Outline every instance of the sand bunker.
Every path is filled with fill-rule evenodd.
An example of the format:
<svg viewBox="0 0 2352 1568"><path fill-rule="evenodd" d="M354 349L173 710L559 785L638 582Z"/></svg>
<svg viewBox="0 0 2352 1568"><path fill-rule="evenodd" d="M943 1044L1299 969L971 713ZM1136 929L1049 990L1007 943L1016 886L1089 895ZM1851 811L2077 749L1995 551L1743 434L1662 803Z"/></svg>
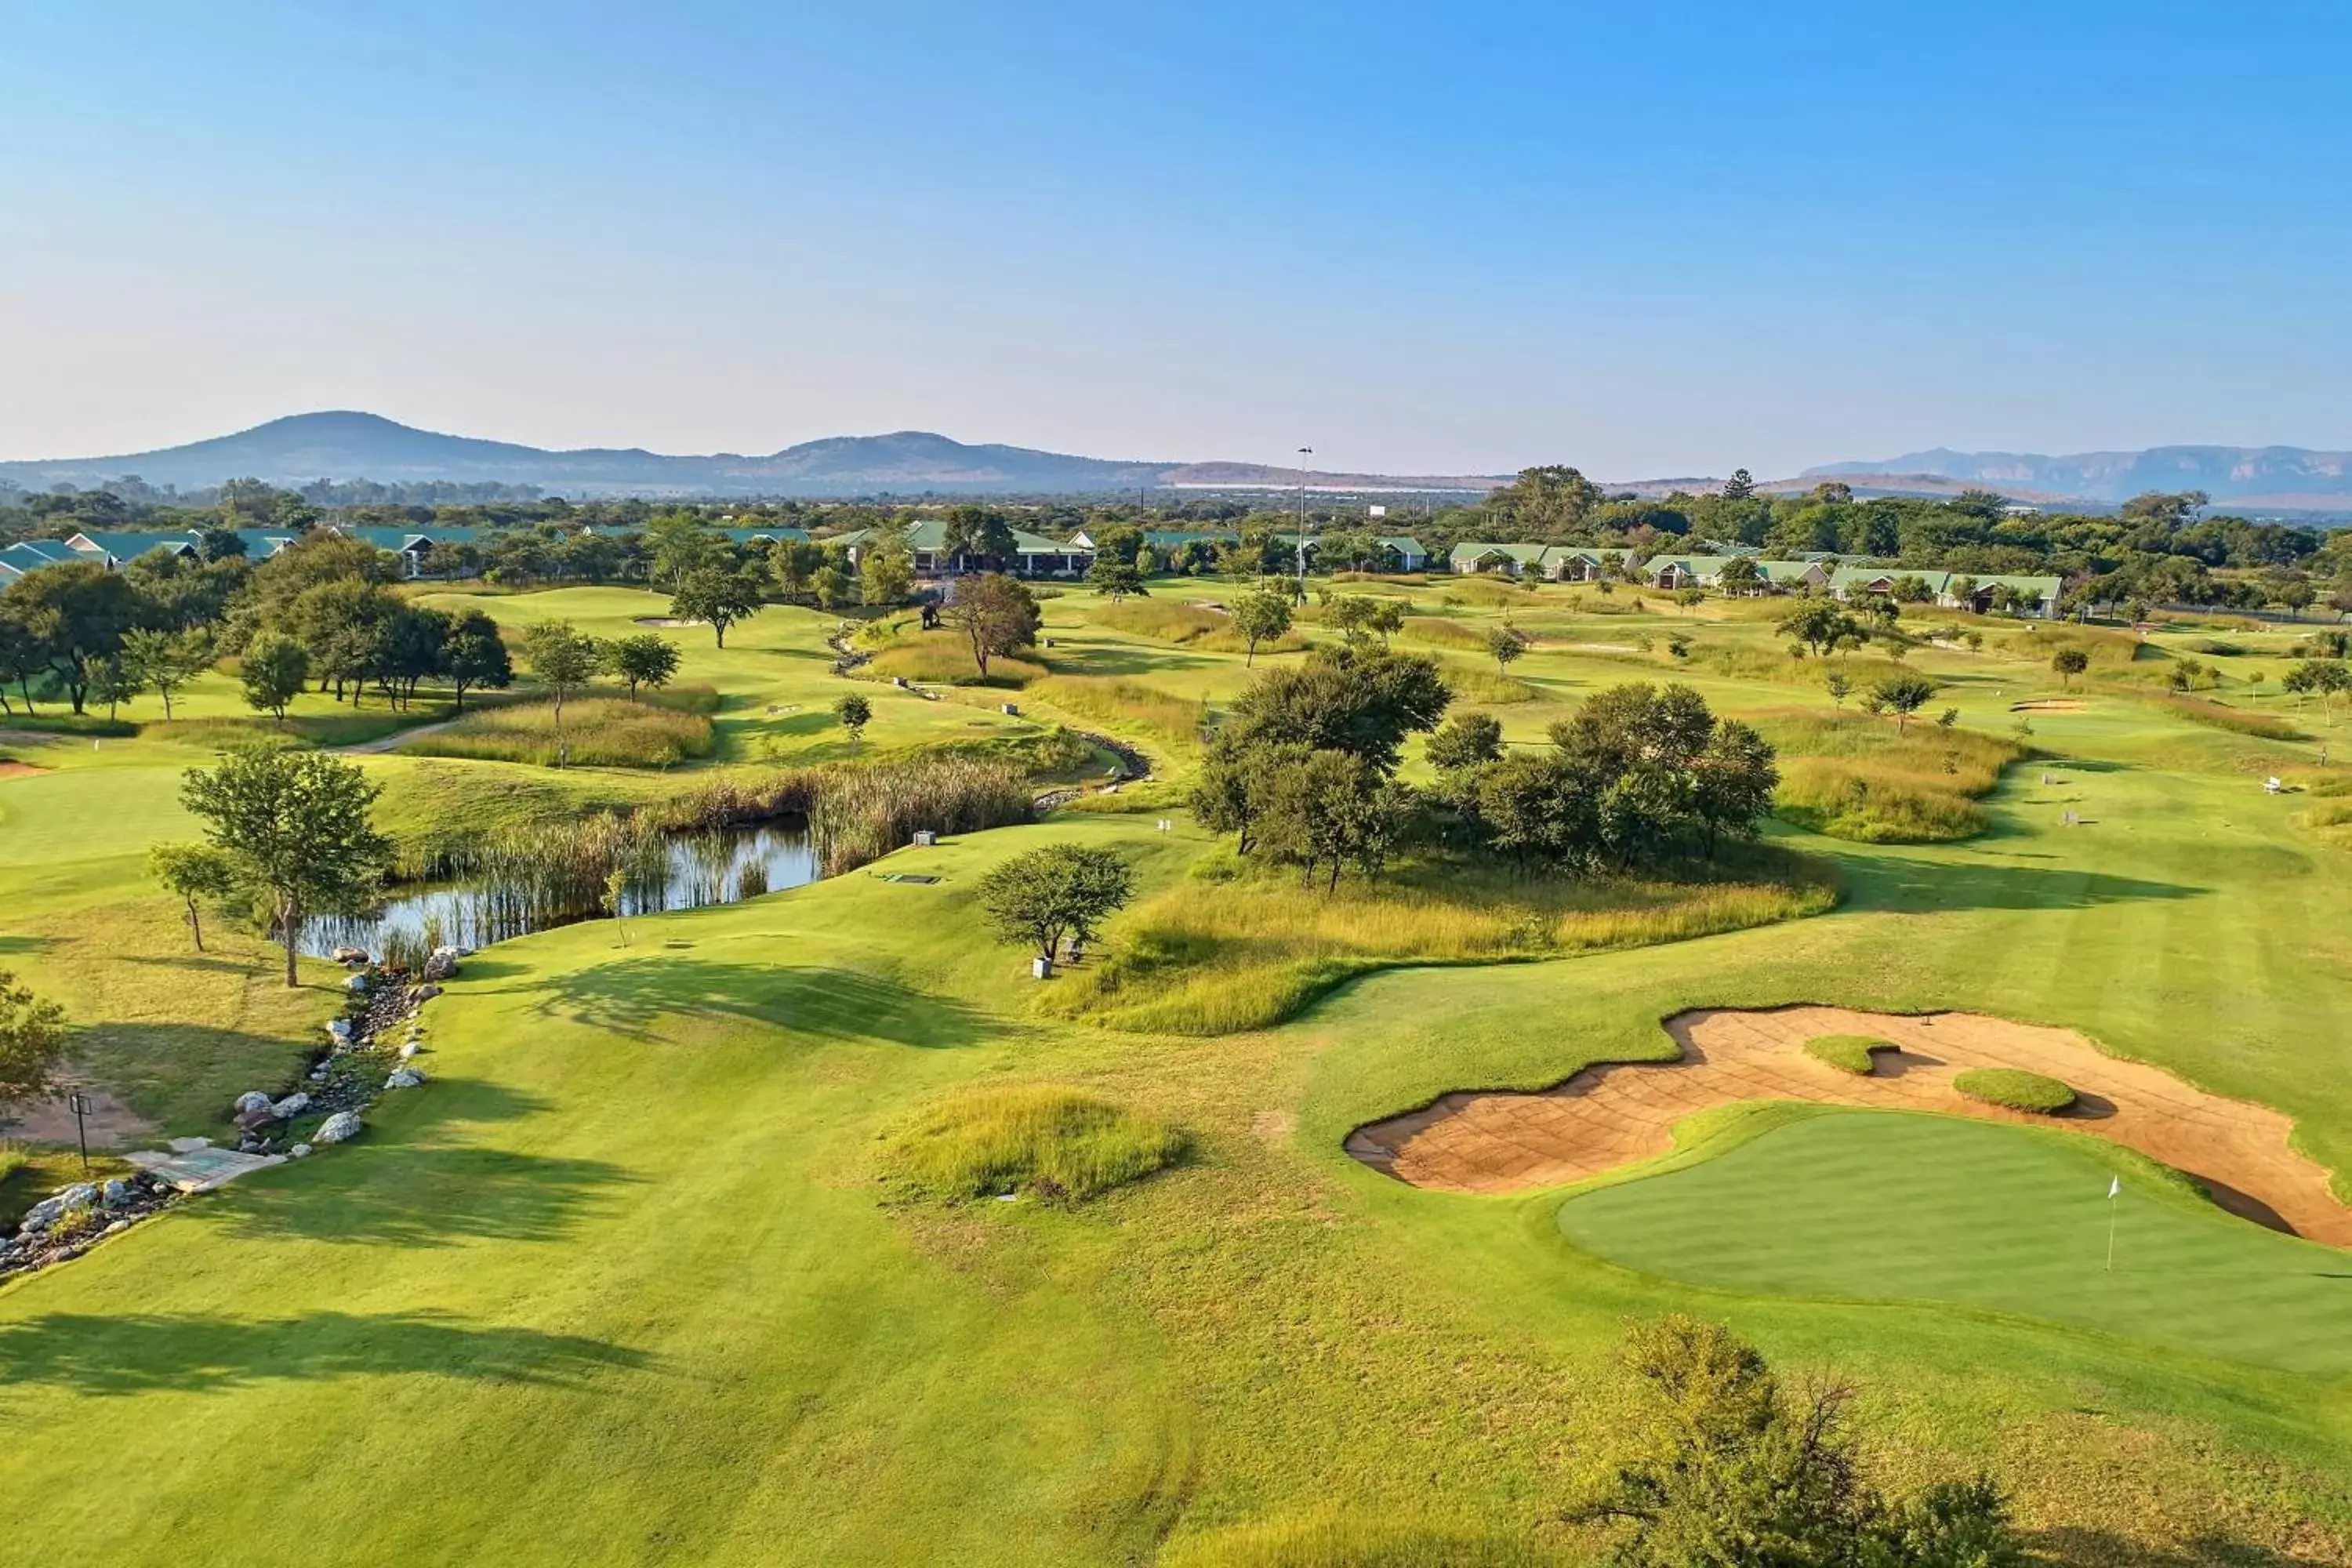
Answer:
<svg viewBox="0 0 2352 1568"><path fill-rule="evenodd" d="M1679 1062L1594 1066L1546 1092L1454 1092L1423 1110L1360 1127L1346 1142L1351 1155L1411 1184L1454 1192L1501 1193L1568 1184L1670 1149L1673 1124L1698 1110L1739 1101L1786 1099L1868 1108L1928 1110L1997 1121L2052 1123L2122 1144L2197 1178L2228 1211L2331 1245L2352 1246L2352 1213L2332 1197L2326 1170L2289 1148L2290 1117L2193 1088L2160 1068L2108 1057L2077 1033L1958 1012L1905 1017L1814 1005L1763 1010L1692 1010L1664 1025L1683 1051ZM2032 1116L1965 1099L1951 1087L1957 1073L1973 1067L2015 1067L2060 1078L2078 1091L2078 1106L2060 1118ZM1860 1035L1890 1040L1899 1050L1877 1055L1871 1076L1846 1073L1805 1055L1804 1041L1825 1035Z"/></svg>
<svg viewBox="0 0 2352 1568"><path fill-rule="evenodd" d="M0 758L0 779L42 773L50 770L6 758Z"/></svg>
<svg viewBox="0 0 2352 1568"><path fill-rule="evenodd" d="M2049 699L2020 701L2011 704L2010 710L2013 712L2066 712L2085 710L2088 705L2084 700L2066 699Z"/></svg>

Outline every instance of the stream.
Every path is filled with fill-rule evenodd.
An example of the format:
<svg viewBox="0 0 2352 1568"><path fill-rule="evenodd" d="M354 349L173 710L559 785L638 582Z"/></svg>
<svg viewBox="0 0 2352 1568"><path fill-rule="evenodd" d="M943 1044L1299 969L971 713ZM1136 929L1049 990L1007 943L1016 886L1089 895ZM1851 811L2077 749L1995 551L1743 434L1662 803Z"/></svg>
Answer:
<svg viewBox="0 0 2352 1568"><path fill-rule="evenodd" d="M338 947L360 948L381 959L390 942L478 948L509 938L603 916L602 909L553 909L485 879L461 879L395 888L378 908L361 915L316 915L305 920L299 950L313 956L330 956ZM632 881L622 898L623 914L631 915L723 904L814 881L820 876L817 858L804 826L765 824L672 835L666 840L667 871L660 879Z"/></svg>

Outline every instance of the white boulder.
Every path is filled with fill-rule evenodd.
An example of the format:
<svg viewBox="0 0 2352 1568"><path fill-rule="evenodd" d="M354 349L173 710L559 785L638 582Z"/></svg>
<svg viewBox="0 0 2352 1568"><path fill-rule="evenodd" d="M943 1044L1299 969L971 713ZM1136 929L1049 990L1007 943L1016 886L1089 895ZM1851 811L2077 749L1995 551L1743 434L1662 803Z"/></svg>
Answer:
<svg viewBox="0 0 2352 1568"><path fill-rule="evenodd" d="M386 1080L385 1086L386 1089L402 1089L421 1086L425 1080L422 1073L412 1068L404 1067L393 1072Z"/></svg>
<svg viewBox="0 0 2352 1568"><path fill-rule="evenodd" d="M307 1092L298 1091L270 1106L273 1115L281 1120L289 1120L299 1114L309 1107L311 1099Z"/></svg>
<svg viewBox="0 0 2352 1568"><path fill-rule="evenodd" d="M313 1146L309 1143L296 1143L288 1152L289 1157L297 1160L308 1157L314 1152Z"/></svg>
<svg viewBox="0 0 2352 1568"><path fill-rule="evenodd" d="M314 1135L314 1142L325 1144L340 1143L356 1136L362 1129L362 1122L358 1115L350 1111L341 1111L330 1116Z"/></svg>
<svg viewBox="0 0 2352 1568"><path fill-rule="evenodd" d="M271 1097L258 1090L246 1092L238 1097L235 1104L236 1114L242 1116L258 1110L268 1110L272 1104Z"/></svg>

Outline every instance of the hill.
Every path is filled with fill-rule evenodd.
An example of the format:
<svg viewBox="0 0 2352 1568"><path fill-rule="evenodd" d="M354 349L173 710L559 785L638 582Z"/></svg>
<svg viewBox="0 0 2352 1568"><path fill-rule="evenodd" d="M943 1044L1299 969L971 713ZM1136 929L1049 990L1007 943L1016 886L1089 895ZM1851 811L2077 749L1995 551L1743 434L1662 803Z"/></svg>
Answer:
<svg viewBox="0 0 2352 1568"><path fill-rule="evenodd" d="M242 477L292 486L320 480L496 482L569 494L854 496L880 493L1111 493L1144 488L1268 489L1305 485L1318 490L1484 491L1503 480L1490 476L1424 477L1308 472L1250 464L1109 460L996 444L972 445L925 431L821 438L763 455L671 456L632 447L557 450L427 431L367 413L338 411L287 416L235 434L167 448L91 458L0 462L0 481L39 489L62 482L90 489L130 475L156 486L198 490Z"/></svg>
<svg viewBox="0 0 2352 1568"><path fill-rule="evenodd" d="M2271 509L2336 510L2352 504L2352 452L2314 450L2290 447L2167 446L2135 451L2092 452L2061 456L1935 448L1879 460L1837 462L1807 468L1801 478L1811 479L1932 476L2023 498L2028 493L2114 503L2147 491L2206 490L2217 503Z"/></svg>

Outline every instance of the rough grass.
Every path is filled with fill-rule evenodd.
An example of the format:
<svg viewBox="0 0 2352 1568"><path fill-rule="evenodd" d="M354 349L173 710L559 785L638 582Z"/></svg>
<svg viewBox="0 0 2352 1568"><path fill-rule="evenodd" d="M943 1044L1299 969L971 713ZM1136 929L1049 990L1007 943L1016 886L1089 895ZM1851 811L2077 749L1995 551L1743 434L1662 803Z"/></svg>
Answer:
<svg viewBox="0 0 2352 1568"><path fill-rule="evenodd" d="M1088 618L1093 624L1121 632L1181 645L1231 628L1231 616L1194 604L1177 600L1132 597L1115 603L1105 602L1089 611Z"/></svg>
<svg viewBox="0 0 2352 1568"><path fill-rule="evenodd" d="M1791 858L1776 862L1781 879L1697 882L1627 879L1512 880L1500 874L1455 867L1425 868L1411 879L1344 883L1335 894L1302 887L1286 875L1242 875L1210 891L1196 883L1171 889L1133 910L1112 930L1107 953L1088 967L1067 973L1038 1003L1042 1010L1136 1031L1208 1036L1273 1026L1349 978L1394 964L1492 963L1646 945L1751 927L1826 910L1837 899L1833 885ZM1219 858L1203 869L1230 874L1233 862Z"/></svg>
<svg viewBox="0 0 2352 1568"><path fill-rule="evenodd" d="M1019 1193L1051 1200L1083 1201L1163 1169L1181 1156L1186 1142L1179 1131L1097 1094L1058 1085L984 1088L959 1094L929 1109L890 1145L891 1172L918 1195L952 1203Z"/></svg>
<svg viewBox="0 0 2352 1568"><path fill-rule="evenodd" d="M1898 1049L1893 1043L1874 1037L1851 1035L1832 1035L1815 1037L1805 1042L1803 1048L1813 1058L1836 1068L1858 1076L1869 1076L1874 1069L1874 1053Z"/></svg>
<svg viewBox="0 0 2352 1568"><path fill-rule="evenodd" d="M2138 659L2147 645L2134 632L2062 623L2034 623L2000 646L2003 652L2047 666L2058 651L2071 647L2087 655L2092 671L2125 668Z"/></svg>
<svg viewBox="0 0 2352 1568"><path fill-rule="evenodd" d="M1890 720L1854 714L1784 714L1761 716L1757 726L1780 751L1780 781L1775 809L1783 819L1824 836L1872 843L1948 842L1982 832L1987 817L1976 800L1991 792L2006 766L2028 755L2026 748L2012 741L1978 731L1914 720L1906 732Z"/></svg>
<svg viewBox="0 0 2352 1568"><path fill-rule="evenodd" d="M1381 1521L1330 1520L1242 1527L1170 1545L1157 1559L1162 1568L1577 1568L1592 1561L1583 1554L1567 1555L1526 1538L1465 1527Z"/></svg>
<svg viewBox="0 0 2352 1568"><path fill-rule="evenodd" d="M876 654L865 668L885 679L899 677L917 682L956 685L1019 688L1047 674L1045 665L1025 658L1001 655L992 658L987 674L982 677L965 640L944 632L933 632L891 646Z"/></svg>
<svg viewBox="0 0 2352 1568"><path fill-rule="evenodd" d="M2209 699L2176 694L2149 694L2146 700L2198 723L2240 734L2283 742L2308 741L2313 737L2285 719L2241 710Z"/></svg>
<svg viewBox="0 0 2352 1568"><path fill-rule="evenodd" d="M402 747L408 754L553 765L560 764L663 768L688 760L709 757L715 747L714 727L709 713L693 710L713 702L708 688L651 694L638 700L612 696L574 698L565 703L562 728L557 729L552 703L531 703L476 712Z"/></svg>
<svg viewBox="0 0 2352 1568"><path fill-rule="evenodd" d="M1066 711L1107 723L1129 723L1179 742L1194 742L1205 720L1206 703L1141 682L1119 678L1054 675L1029 687L1028 695Z"/></svg>
<svg viewBox="0 0 2352 1568"><path fill-rule="evenodd" d="M1412 615L1407 617L1400 636L1405 639L1451 648L1485 653L1489 646L1490 631L1455 619L1424 615Z"/></svg>
<svg viewBox="0 0 2352 1568"><path fill-rule="evenodd" d="M1981 1101L2015 1110L2043 1114L2054 1114L2072 1107L2077 1096L2071 1087L2057 1079L2022 1069L1992 1068L1969 1069L1958 1074L1953 1086L1961 1094Z"/></svg>
<svg viewBox="0 0 2352 1568"><path fill-rule="evenodd" d="M1456 576L1447 580L1436 601L1443 605L1458 605L1489 608L1526 605L1536 597L1537 590L1516 580L1496 576Z"/></svg>
<svg viewBox="0 0 2352 1568"><path fill-rule="evenodd" d="M1469 704L1501 705L1532 700L1539 696L1538 689L1525 681L1488 670L1448 667L1444 677L1457 701Z"/></svg>

